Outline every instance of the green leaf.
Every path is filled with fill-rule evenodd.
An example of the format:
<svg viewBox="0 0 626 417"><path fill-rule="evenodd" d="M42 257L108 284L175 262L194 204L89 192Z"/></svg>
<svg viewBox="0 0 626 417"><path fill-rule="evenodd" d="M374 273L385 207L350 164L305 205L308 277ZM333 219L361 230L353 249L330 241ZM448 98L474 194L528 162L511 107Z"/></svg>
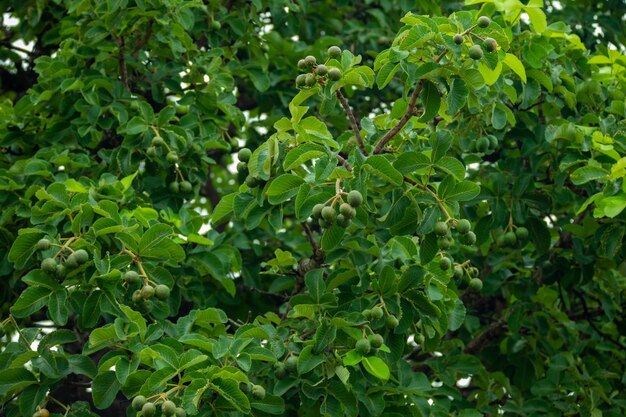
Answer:
<svg viewBox="0 0 626 417"><path fill-rule="evenodd" d="M298 374L301 375L305 374L311 371L323 363L325 356L322 354L313 354L313 345L309 345L303 348L298 358L297 366Z"/></svg>
<svg viewBox="0 0 626 417"><path fill-rule="evenodd" d="M462 325L464 323L466 314L466 310L461 300L457 299L454 303L454 307L449 310L448 321L448 331L455 331L459 329Z"/></svg>
<svg viewBox="0 0 626 417"><path fill-rule="evenodd" d="M8 255L8 260L14 264L15 269L19 270L23 268L28 260L36 250L36 244L45 234L39 230L33 229L29 229L27 233L20 234L13 243Z"/></svg>
<svg viewBox="0 0 626 417"><path fill-rule="evenodd" d="M272 395L267 395L261 400L253 398L252 399L250 404L252 408L263 412L268 414L277 415L284 415L285 409L285 405L284 401L281 397Z"/></svg>
<svg viewBox="0 0 626 417"><path fill-rule="evenodd" d="M446 99L447 103L447 109L446 113L449 115L455 115L466 103L469 92L469 90L465 81L459 78L454 78L451 85Z"/></svg>
<svg viewBox="0 0 626 417"><path fill-rule="evenodd" d="M306 162L323 156L327 154L325 150L322 146L312 143L305 143L292 149L286 155L283 164L284 171L290 171L300 166Z"/></svg>
<svg viewBox="0 0 626 417"><path fill-rule="evenodd" d="M380 69L377 74L376 78L376 82L378 89L383 89L393 78L397 72L400 67L399 63L386 62Z"/></svg>
<svg viewBox="0 0 626 417"><path fill-rule="evenodd" d="M378 357L374 356L370 356L363 359L362 363L366 371L372 375L380 379L385 381L390 378L390 371L388 366L383 360Z"/></svg>
<svg viewBox="0 0 626 417"><path fill-rule="evenodd" d="M237 380L228 378L219 378L210 382L210 387L226 400L238 411L245 414L250 413L251 407L247 396L243 393L239 387L239 383Z"/></svg>
<svg viewBox="0 0 626 417"><path fill-rule="evenodd" d="M96 376L91 385L94 404L98 409L103 410L107 408L112 404L116 397L121 385L117 379L114 371L107 371Z"/></svg>
<svg viewBox="0 0 626 417"><path fill-rule="evenodd" d="M397 170L392 166L385 156L381 155L372 155L365 160L365 165L370 166L375 174L380 177L384 179L393 185L400 186L403 182L403 175Z"/></svg>
<svg viewBox="0 0 626 417"><path fill-rule="evenodd" d="M506 65L520 77L525 84L527 81L526 72L524 67L521 61L513 54L507 53L503 61L502 62Z"/></svg>
<svg viewBox="0 0 626 417"><path fill-rule="evenodd" d="M29 371L22 367L16 368L3 369L0 373L0 396L3 396L7 394L24 388L30 385L37 383L37 378Z"/></svg>
<svg viewBox="0 0 626 417"><path fill-rule="evenodd" d="M48 303L51 291L47 288L37 286L27 288L22 292L11 308L11 312L15 317L20 318L27 317L38 311Z"/></svg>
<svg viewBox="0 0 626 417"><path fill-rule="evenodd" d="M442 196L445 200L450 201L467 201L471 200L477 196L480 192L480 186L474 182L470 181L461 181L456 184L448 191Z"/></svg>
<svg viewBox="0 0 626 417"><path fill-rule="evenodd" d="M273 180L270 184L266 192L270 203L276 205L288 200L297 194L300 186L304 183L304 179L294 174L282 174Z"/></svg>
<svg viewBox="0 0 626 417"><path fill-rule="evenodd" d="M607 179L609 172L601 167L590 165L576 169L570 176L571 180L575 185L580 185L585 184L591 181L602 180Z"/></svg>
<svg viewBox="0 0 626 417"><path fill-rule="evenodd" d="M422 101L423 112L419 119L421 121L428 121L437 115L441 104L441 99L439 91L436 85L432 82L428 81L424 81L422 91L420 95L421 103Z"/></svg>
<svg viewBox="0 0 626 417"><path fill-rule="evenodd" d="M214 207L211 219L214 224L218 224L228 216L233 210L233 204L235 197L240 193L236 192L234 193L228 194L222 197L216 206Z"/></svg>

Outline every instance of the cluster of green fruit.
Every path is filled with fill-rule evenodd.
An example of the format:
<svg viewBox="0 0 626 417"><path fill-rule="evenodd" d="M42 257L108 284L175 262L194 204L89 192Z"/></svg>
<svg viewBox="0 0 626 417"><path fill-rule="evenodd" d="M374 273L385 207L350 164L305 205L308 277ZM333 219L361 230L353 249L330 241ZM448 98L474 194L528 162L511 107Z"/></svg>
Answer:
<svg viewBox="0 0 626 417"><path fill-rule="evenodd" d="M316 204L312 210L312 218L319 221L320 226L324 228L330 228L335 222L339 226L345 228L349 226L353 218L356 217L356 208L360 206L363 202L363 196L358 190L352 190L347 195L347 202L342 202L338 207L338 214L334 203L339 200L333 199L331 205L321 204Z"/></svg>
<svg viewBox="0 0 626 417"><path fill-rule="evenodd" d="M68 270L70 270L84 264L89 260L89 256L86 250L81 249L74 251L66 257L64 261L57 262L56 257L49 257L43 259L40 266L43 271L60 279L64 278ZM39 240L36 246L38 250L46 250L50 247L51 243L48 239L44 238Z"/></svg>
<svg viewBox="0 0 626 417"><path fill-rule="evenodd" d="M45 408L41 408L33 413L32 417L49 417L50 415L49 411Z"/></svg>
<svg viewBox="0 0 626 417"><path fill-rule="evenodd" d="M471 141L469 147L469 151L479 153L490 154L494 152L498 148L499 142L497 137L493 135L486 135L488 136L483 136L474 141Z"/></svg>
<svg viewBox="0 0 626 417"><path fill-rule="evenodd" d="M370 309L363 309L362 313L366 319L370 321L383 319L384 313L383 309L379 306L375 306ZM385 320L385 326L390 329L394 329L399 325L399 321L397 317L392 314L388 314Z"/></svg>
<svg viewBox="0 0 626 417"><path fill-rule="evenodd" d="M246 393L251 393L251 394L254 398L258 400L262 400L264 399L266 395L266 391L264 387L260 385L254 384L249 384L245 383L242 387L242 391Z"/></svg>
<svg viewBox="0 0 626 417"><path fill-rule="evenodd" d="M282 362L276 362L274 365L274 371L277 378L281 379L285 378L288 374L292 373L293 374L297 374L297 368L298 356L293 354L289 356Z"/></svg>
<svg viewBox="0 0 626 417"><path fill-rule="evenodd" d="M498 246L514 246L520 241L527 239L529 235L528 229L524 227L517 227L514 231L510 230L500 235L496 238L496 242Z"/></svg>
<svg viewBox="0 0 626 417"><path fill-rule="evenodd" d="M324 64L317 64L317 60L314 56L311 55L299 60L297 64L298 68L302 70L311 70L307 73L298 75L296 79L296 86L299 88L315 86L319 81L323 86L324 80L337 81L341 79L342 75L341 69L334 67L329 68ZM332 46L328 48L328 55L330 59L340 59L342 52L340 48L336 46Z"/></svg>
<svg viewBox="0 0 626 417"><path fill-rule="evenodd" d="M147 401L146 397L139 395L132 400L131 406L135 411L140 412L143 417L153 417L157 411L156 405L152 402ZM186 417L186 413L184 409L176 406L174 402L170 400L167 400L162 403L161 407L162 415L169 417Z"/></svg>
<svg viewBox="0 0 626 417"><path fill-rule="evenodd" d="M474 44L469 48L468 53L469 57L475 60L480 60L484 55L483 48L489 52L493 52L497 50L498 45L496 40L489 37L484 39L479 37L482 41L482 45ZM476 26L483 28L487 28L491 23L491 19L486 16L481 16L478 20ZM464 43L464 34L456 34L452 37L455 44L460 45ZM478 36L471 33L471 30L467 31L468 35Z"/></svg>
<svg viewBox="0 0 626 417"><path fill-rule="evenodd" d="M476 235L471 229L471 223L466 219L462 219L453 223L460 236L459 237L460 242L467 245L473 245L476 241ZM452 243L449 234L449 227L447 223L442 221L435 223L433 230L438 237L438 246L441 250L445 250L449 249ZM448 268L442 269L447 270L449 267Z"/></svg>
<svg viewBox="0 0 626 417"><path fill-rule="evenodd" d="M236 168L241 177L239 178L245 178L244 183L250 188L255 188L259 186L265 182L258 177L249 174L248 163L252 155L252 151L248 148L241 148L238 153L238 157L239 161Z"/></svg>
<svg viewBox="0 0 626 417"><path fill-rule="evenodd" d="M151 285L150 281L143 280L147 277L141 277L136 271L130 270L123 274L123 280L129 284L143 284L142 288L134 291L132 297L133 302L138 303L152 299L154 297L163 301L167 300L170 294L170 288L163 284Z"/></svg>
<svg viewBox="0 0 626 417"><path fill-rule="evenodd" d="M361 354L366 355L371 353L375 353L384 343L384 339L382 335L375 333L368 336L358 340L355 345L355 350Z"/></svg>
<svg viewBox="0 0 626 417"><path fill-rule="evenodd" d="M165 158L169 163L176 164L179 160L178 154L175 151L171 150L162 137L157 136L152 139L151 145L147 151L147 155L153 158L158 157L160 147L161 148L165 148L167 152ZM180 192L187 193L192 192L193 188L192 183L184 179L181 181L175 180L169 183L169 191L175 194Z"/></svg>

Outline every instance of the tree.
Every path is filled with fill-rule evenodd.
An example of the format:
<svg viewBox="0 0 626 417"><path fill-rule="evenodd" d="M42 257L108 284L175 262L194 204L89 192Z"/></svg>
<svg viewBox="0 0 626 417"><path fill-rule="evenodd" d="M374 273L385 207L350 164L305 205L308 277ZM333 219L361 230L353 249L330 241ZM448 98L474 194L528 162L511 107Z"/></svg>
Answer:
<svg viewBox="0 0 626 417"><path fill-rule="evenodd" d="M545 415L622 416L626 408L624 295L626 270L624 236L626 193L624 189L626 58L614 49L598 47L592 54L564 22L549 22L539 2L466 2L479 8L453 11L458 5L433 6L431 2L313 2L80 1L23 3L6 8L19 22L4 26L0 134L1 278L0 401L5 416L267 416L414 416Z"/></svg>

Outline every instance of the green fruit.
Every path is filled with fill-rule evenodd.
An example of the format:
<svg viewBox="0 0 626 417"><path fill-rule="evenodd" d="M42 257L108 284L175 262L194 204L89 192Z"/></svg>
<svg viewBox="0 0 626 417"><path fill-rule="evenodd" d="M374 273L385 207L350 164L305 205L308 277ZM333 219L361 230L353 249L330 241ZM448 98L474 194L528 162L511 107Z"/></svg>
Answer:
<svg viewBox="0 0 626 417"><path fill-rule="evenodd" d="M370 309L366 309L362 310L363 317L364 315L366 319L370 320L372 318L372 314Z"/></svg>
<svg viewBox="0 0 626 417"><path fill-rule="evenodd" d="M336 212L334 208L329 206L326 206L322 209L321 214L322 218L327 221L331 223L335 221L336 217Z"/></svg>
<svg viewBox="0 0 626 417"><path fill-rule="evenodd" d="M259 182L258 178L249 175L246 177L245 184L250 188L254 188L258 186L259 186L260 182Z"/></svg>
<svg viewBox="0 0 626 417"><path fill-rule="evenodd" d="M188 193L192 192L193 188L192 184L188 181L185 180L180 183L180 190L184 193Z"/></svg>
<svg viewBox="0 0 626 417"><path fill-rule="evenodd" d="M296 81L296 87L300 88L301 87L305 86L306 75L304 74L299 74L296 78L295 83Z"/></svg>
<svg viewBox="0 0 626 417"><path fill-rule="evenodd" d="M319 225L323 228L329 228L331 227L333 223L323 219L320 219L319 221Z"/></svg>
<svg viewBox="0 0 626 417"><path fill-rule="evenodd" d="M40 411L37 411L33 413L32 416L33 417L41 417L41 415Z"/></svg>
<svg viewBox="0 0 626 417"><path fill-rule="evenodd" d="M182 408L181 407L177 407L176 410L175 417L187 417L186 411Z"/></svg>
<svg viewBox="0 0 626 417"><path fill-rule="evenodd" d="M142 301L143 299L142 295L141 290L135 290L132 295L132 300L134 303L138 303Z"/></svg>
<svg viewBox="0 0 626 417"><path fill-rule="evenodd" d="M244 162L248 163L252 155L252 151L248 148L243 148L239 150L238 155L238 159L243 162Z"/></svg>
<svg viewBox="0 0 626 417"><path fill-rule="evenodd" d="M141 412L144 417L153 417L156 413L156 407L153 403L149 402L148 402L143 405Z"/></svg>
<svg viewBox="0 0 626 417"><path fill-rule="evenodd" d="M342 75L342 73L340 69L336 68L330 68L328 72L328 78L332 81L337 81L341 79Z"/></svg>
<svg viewBox="0 0 626 417"><path fill-rule="evenodd" d="M155 288L149 285L145 285L141 290L141 295L144 300L148 300L152 298L155 294Z"/></svg>
<svg viewBox="0 0 626 417"><path fill-rule="evenodd" d="M491 21L492 20L488 17L486 16L482 16L478 19L477 23L479 27L484 28L488 27L490 25Z"/></svg>
<svg viewBox="0 0 626 417"><path fill-rule="evenodd" d="M457 222L456 227L456 228L461 234L465 234L471 231L471 224L469 220L465 219L462 219Z"/></svg>
<svg viewBox="0 0 626 417"><path fill-rule="evenodd" d="M305 64L310 67L314 66L316 63L316 59L314 56L310 55L304 58Z"/></svg>
<svg viewBox="0 0 626 417"><path fill-rule="evenodd" d="M297 369L298 357L294 355L292 355L287 358L284 362L285 366L285 369L289 372L295 372Z"/></svg>
<svg viewBox="0 0 626 417"><path fill-rule="evenodd" d="M423 334L418 334L420 335L416 335L414 339L415 342L420 345L424 345L425 341L425 338Z"/></svg>
<svg viewBox="0 0 626 417"><path fill-rule="evenodd" d="M339 208L339 212L348 219L353 219L356 215L356 210L350 204L346 203L342 203Z"/></svg>
<svg viewBox="0 0 626 417"><path fill-rule="evenodd" d="M477 268L475 267L471 267L468 272L469 276L472 277L477 277L479 272Z"/></svg>
<svg viewBox="0 0 626 417"><path fill-rule="evenodd" d="M508 232L503 235L503 242L507 245L514 245L517 241L517 237L515 233L513 232Z"/></svg>
<svg viewBox="0 0 626 417"><path fill-rule="evenodd" d="M39 416L42 417L48 417L50 416L50 412L45 408L43 408L39 410Z"/></svg>
<svg viewBox="0 0 626 417"><path fill-rule="evenodd" d="M261 400L265 398L266 393L265 388L259 385L253 385L252 388L251 392L253 397L259 400Z"/></svg>
<svg viewBox="0 0 626 417"><path fill-rule="evenodd" d="M42 261L41 265L41 269L45 272L46 272L50 274L55 274L56 272L57 265L56 261L52 258L46 258Z"/></svg>
<svg viewBox="0 0 626 417"><path fill-rule="evenodd" d="M328 48L328 54L330 58L332 58L336 59L340 57L342 52L341 49L337 46L332 46Z"/></svg>
<svg viewBox="0 0 626 417"><path fill-rule="evenodd" d="M356 350L363 355L364 355L368 354L371 350L371 344L369 340L365 338L364 338L357 341L355 347Z"/></svg>
<svg viewBox="0 0 626 417"><path fill-rule="evenodd" d="M363 202L363 197L361 193L357 190L353 190L348 193L347 200L348 204L354 208L359 207Z"/></svg>
<svg viewBox="0 0 626 417"><path fill-rule="evenodd" d="M444 222L437 222L434 226L433 231L434 229L435 234L439 236L446 236L448 232L448 225Z"/></svg>
<svg viewBox="0 0 626 417"><path fill-rule="evenodd" d="M274 365L274 372L277 377L277 378L282 379L287 375L287 370L286 372L285 364L282 362L276 362Z"/></svg>
<svg viewBox="0 0 626 417"><path fill-rule="evenodd" d="M213 30L217 30L221 29L222 26L220 22L215 20L213 20L211 26Z"/></svg>
<svg viewBox="0 0 626 417"><path fill-rule="evenodd" d="M460 265L456 265L454 268L454 273L453 277L456 279L461 279L464 275L464 271L462 267Z"/></svg>
<svg viewBox="0 0 626 417"><path fill-rule="evenodd" d="M496 40L492 38L487 38L483 41L483 45L488 52L492 52L496 51L498 45Z"/></svg>
<svg viewBox="0 0 626 417"><path fill-rule="evenodd" d="M78 249L80 250L75 251L73 255L78 263L78 264L82 264L86 263L89 259L89 256L87 252L83 249Z"/></svg>
<svg viewBox="0 0 626 417"><path fill-rule="evenodd" d="M518 227L515 231L516 237L520 239L521 240L528 238L529 234L528 229L524 227Z"/></svg>
<svg viewBox="0 0 626 417"><path fill-rule="evenodd" d="M155 287L154 294L158 300L165 300L169 297L170 293L170 290L168 286L161 284L160 284Z"/></svg>
<svg viewBox="0 0 626 417"><path fill-rule="evenodd" d="M443 237L439 237L437 241L438 247L439 249L443 250L447 250L451 247L452 243L452 241L446 236L441 236Z"/></svg>
<svg viewBox="0 0 626 417"><path fill-rule="evenodd" d="M56 267L55 273L56 277L60 279L64 278L67 272L66 268L64 265L60 264L59 263Z"/></svg>
<svg viewBox="0 0 626 417"><path fill-rule="evenodd" d="M145 396L139 395L134 398L131 405L134 410L139 412L146 403L147 401Z"/></svg>
<svg viewBox="0 0 626 417"><path fill-rule="evenodd" d="M157 147L164 146L165 144L165 142L162 137L158 136L152 139L151 144L153 147Z"/></svg>
<svg viewBox="0 0 626 417"><path fill-rule="evenodd" d="M476 142L476 150L479 152L483 153L489 149L489 145L490 143L488 138L484 137L480 137Z"/></svg>
<svg viewBox="0 0 626 417"><path fill-rule="evenodd" d="M314 86L317 82L315 75L311 74L306 74L305 79L305 85L309 87L310 87Z"/></svg>
<svg viewBox="0 0 626 417"><path fill-rule="evenodd" d="M176 152L172 151L169 151L166 156L166 160L171 163L175 163L178 162L178 156Z"/></svg>
<svg viewBox="0 0 626 417"><path fill-rule="evenodd" d="M179 192L180 190L180 184L176 181L174 181L169 184L169 188L170 192L175 194Z"/></svg>
<svg viewBox="0 0 626 417"><path fill-rule="evenodd" d="M387 328L392 329L396 328L399 324L399 320L393 315L389 315L386 319L385 324Z"/></svg>
<svg viewBox="0 0 626 417"><path fill-rule="evenodd" d="M324 76L328 73L328 69L325 65L321 64L315 68L315 73L320 76Z"/></svg>
<svg viewBox="0 0 626 417"><path fill-rule="evenodd" d="M459 34L455 34L453 37L453 40L455 44L460 45L464 42L464 38L463 35Z"/></svg>
<svg viewBox="0 0 626 417"><path fill-rule="evenodd" d="M487 137L489 141L489 148L493 150L494 150L498 147L499 143L498 139L496 136L492 135L488 135Z"/></svg>
<svg viewBox="0 0 626 417"><path fill-rule="evenodd" d="M476 243L476 235L474 232L470 231L461 237L463 241L466 245L472 245Z"/></svg>
<svg viewBox="0 0 626 417"><path fill-rule="evenodd" d="M169 400L167 400L163 402L161 409L162 409L162 413L166 416L173 416L176 412L176 407L175 403Z"/></svg>
<svg viewBox="0 0 626 417"><path fill-rule="evenodd" d="M299 61L298 59L297 67L300 69L304 69L308 66L307 65L304 59L300 59Z"/></svg>
<svg viewBox="0 0 626 417"><path fill-rule="evenodd" d="M79 265L77 260L75 256L72 254L66 258L65 263L64 263L67 268L75 268Z"/></svg>
<svg viewBox="0 0 626 417"><path fill-rule="evenodd" d="M478 278L472 278L469 283L469 288L473 291L477 292L481 291L481 290L483 286L483 282Z"/></svg>
<svg viewBox="0 0 626 417"><path fill-rule="evenodd" d="M368 336L368 339L372 347L377 349L381 347L384 343L384 339L382 335L378 334L372 334Z"/></svg>
<svg viewBox="0 0 626 417"><path fill-rule="evenodd" d="M240 173L244 173L248 171L248 166L246 162L239 162L236 167L236 170Z"/></svg>
<svg viewBox="0 0 626 417"><path fill-rule="evenodd" d="M320 203L315 205L312 210L311 217L315 219L319 219L321 216L322 211L325 206L323 206L325 205Z"/></svg>
<svg viewBox="0 0 626 417"><path fill-rule="evenodd" d="M243 385L241 387L241 391L245 393L249 393L251 389L251 384L247 383L243 383Z"/></svg>
<svg viewBox="0 0 626 417"><path fill-rule="evenodd" d="M130 270L125 273L123 278L126 282L131 283L136 283L140 281L140 278L138 273L134 271Z"/></svg>
<svg viewBox="0 0 626 417"><path fill-rule="evenodd" d="M451 268L452 263L450 259L446 257L444 257L440 259L439 265L441 269L445 271Z"/></svg>
<svg viewBox="0 0 626 417"><path fill-rule="evenodd" d="M475 60L479 60L483 57L483 53L482 48L478 45L474 45L469 48L468 54L471 59Z"/></svg>
<svg viewBox="0 0 626 417"><path fill-rule="evenodd" d="M336 221L337 225L343 228L347 228L351 224L351 220L343 215L344 214L339 214L336 219Z"/></svg>
<svg viewBox="0 0 626 417"><path fill-rule="evenodd" d="M43 238L38 241L37 245L36 245L38 250L47 250L50 246L50 241L47 239Z"/></svg>
<svg viewBox="0 0 626 417"><path fill-rule="evenodd" d="M153 146L149 146L146 152L148 156L153 158L157 156L157 148Z"/></svg>
<svg viewBox="0 0 626 417"><path fill-rule="evenodd" d="M376 306L371 309L371 315L372 319L377 320L382 318L384 314L382 307Z"/></svg>

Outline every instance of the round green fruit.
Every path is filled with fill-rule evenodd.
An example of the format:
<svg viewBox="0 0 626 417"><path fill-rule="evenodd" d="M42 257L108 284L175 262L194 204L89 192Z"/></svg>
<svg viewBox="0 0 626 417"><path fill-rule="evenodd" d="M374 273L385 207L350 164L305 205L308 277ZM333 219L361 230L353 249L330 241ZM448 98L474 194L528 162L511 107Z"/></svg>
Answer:
<svg viewBox="0 0 626 417"><path fill-rule="evenodd" d="M324 76L327 75L328 71L328 69L325 65L321 64L315 68L315 73L320 76Z"/></svg>
<svg viewBox="0 0 626 417"><path fill-rule="evenodd" d="M152 139L151 144L153 147L157 147L164 146L165 144L165 142L162 137L158 136Z"/></svg>
<svg viewBox="0 0 626 417"><path fill-rule="evenodd" d="M125 273L123 278L126 282L131 283L138 283L140 280L139 274L135 271L130 270Z"/></svg>
<svg viewBox="0 0 626 417"><path fill-rule="evenodd" d="M141 295L144 300L148 300L152 298L155 294L155 288L149 285L145 285L141 290Z"/></svg>
<svg viewBox="0 0 626 417"><path fill-rule="evenodd" d="M298 357L294 355L292 355L285 359L284 363L285 365L285 369L289 372L295 372L297 369Z"/></svg>
<svg viewBox="0 0 626 417"><path fill-rule="evenodd" d="M322 209L321 214L322 218L328 222L333 223L336 219L336 212L334 208L329 206L326 206Z"/></svg>
<svg viewBox="0 0 626 417"><path fill-rule="evenodd" d="M477 239L476 235L474 232L471 231L462 236L463 243L464 243L467 245L472 245L476 243L476 239Z"/></svg>
<svg viewBox="0 0 626 417"><path fill-rule="evenodd" d="M175 163L178 162L178 156L176 152L172 151L169 151L166 156L166 160L171 163Z"/></svg>
<svg viewBox="0 0 626 417"><path fill-rule="evenodd" d="M299 74L296 78L295 83L296 81L296 87L300 87L298 88L305 86L306 76L305 74Z"/></svg>
<svg viewBox="0 0 626 417"><path fill-rule="evenodd" d="M451 268L452 263L450 259L446 257L444 257L440 259L439 265L441 269L445 271Z"/></svg>
<svg viewBox="0 0 626 417"><path fill-rule="evenodd" d="M246 162L238 162L236 169L239 173L244 173L248 171L248 166Z"/></svg>
<svg viewBox="0 0 626 417"><path fill-rule="evenodd" d="M321 227L326 229L332 227L332 225L333 223L328 221L324 219L319 219L319 224Z"/></svg>
<svg viewBox="0 0 626 417"><path fill-rule="evenodd" d="M140 303L143 299L141 290L135 290L132 295L132 301L135 303Z"/></svg>
<svg viewBox="0 0 626 417"><path fill-rule="evenodd" d="M517 241L517 237L515 233L513 232L508 232L503 235L503 242L507 245L514 245Z"/></svg>
<svg viewBox="0 0 626 417"><path fill-rule="evenodd" d="M399 320L394 315L390 315L386 317L385 323L387 328L392 329L396 328L399 324Z"/></svg>
<svg viewBox="0 0 626 417"><path fill-rule="evenodd" d="M353 206L347 203L342 203L339 208L340 213L348 219L353 219L356 215L356 211L353 207Z"/></svg>
<svg viewBox="0 0 626 417"><path fill-rule="evenodd" d="M528 229L524 227L518 227L515 231L516 237L522 240L528 238L529 234Z"/></svg>
<svg viewBox="0 0 626 417"><path fill-rule="evenodd" d="M377 320L382 318L384 314L382 307L376 306L371 309L371 315L372 319Z"/></svg>
<svg viewBox="0 0 626 417"><path fill-rule="evenodd" d="M157 148L153 146L149 146L146 152L148 156L153 158L157 156Z"/></svg>
<svg viewBox="0 0 626 417"><path fill-rule="evenodd" d="M461 234L465 234L471 231L471 224L469 220L466 219L462 219L457 222L456 228Z"/></svg>
<svg viewBox="0 0 626 417"><path fill-rule="evenodd" d="M169 297L170 293L170 290L168 286L161 284L160 284L155 287L154 294L158 300L165 300Z"/></svg>
<svg viewBox="0 0 626 417"><path fill-rule="evenodd" d="M450 248L451 246L451 240L446 236L442 236L438 238L438 247L443 250L446 250Z"/></svg>
<svg viewBox="0 0 626 417"><path fill-rule="evenodd" d="M287 370L286 372L285 364L282 362L276 362L274 365L274 372L277 378L282 379L287 375Z"/></svg>
<svg viewBox="0 0 626 417"><path fill-rule="evenodd" d="M328 54L330 58L338 59L341 55L342 51L341 50L338 46L332 46L328 48Z"/></svg>
<svg viewBox="0 0 626 417"><path fill-rule="evenodd" d="M76 251L75 251L73 255L78 263L80 264L84 264L85 263L89 260L89 256L85 249L80 249Z"/></svg>
<svg viewBox="0 0 626 417"><path fill-rule="evenodd" d="M356 350L363 355L364 355L368 354L371 350L371 344L369 340L365 338L364 338L357 341L355 347Z"/></svg>
<svg viewBox="0 0 626 417"><path fill-rule="evenodd" d="M362 313L365 318L369 320L372 318L372 314L371 309L366 309L362 310Z"/></svg>
<svg viewBox="0 0 626 417"><path fill-rule="evenodd" d="M41 268L43 271L51 274L55 274L56 272L57 265L56 261L52 258L45 258L42 262L41 264Z"/></svg>
<svg viewBox="0 0 626 417"><path fill-rule="evenodd" d="M193 188L191 182L185 180L180 183L180 190L184 193L188 193L192 192Z"/></svg>
<svg viewBox="0 0 626 417"><path fill-rule="evenodd" d="M464 42L464 38L463 35L459 34L455 34L453 37L453 40L455 44L460 45Z"/></svg>
<svg viewBox="0 0 626 417"><path fill-rule="evenodd" d="M368 339L372 347L377 349L381 347L384 343L384 339L382 335L378 334L372 334L368 336Z"/></svg>
<svg viewBox="0 0 626 417"><path fill-rule="evenodd" d="M181 407L177 407L176 410L175 417L187 417L186 411L182 408Z"/></svg>
<svg viewBox="0 0 626 417"><path fill-rule="evenodd" d="M317 82L315 75L311 74L306 74L305 79L305 85L309 87L310 87L314 86Z"/></svg>
<svg viewBox="0 0 626 417"><path fill-rule="evenodd" d="M36 246L38 250L47 250L50 246L50 241L47 239L44 238L39 240Z"/></svg>
<svg viewBox="0 0 626 417"><path fill-rule="evenodd" d="M474 60L480 60L483 56L484 54L481 47L478 45L474 45L469 48L468 55L470 55L468 56Z"/></svg>
<svg viewBox="0 0 626 417"><path fill-rule="evenodd" d="M48 417L50 416L50 412L45 408L43 408L39 410L39 416L42 417Z"/></svg>
<svg viewBox="0 0 626 417"><path fill-rule="evenodd" d="M492 135L488 135L487 137L489 141L489 148L493 150L494 150L498 147L499 143L498 139L496 136Z"/></svg>
<svg viewBox="0 0 626 417"><path fill-rule="evenodd" d="M351 222L351 220L342 214L339 214L336 219L336 221L337 225L343 228L346 228L350 226Z"/></svg>
<svg viewBox="0 0 626 417"><path fill-rule="evenodd" d="M304 69L308 66L307 65L304 59L300 59L299 61L298 59L297 67L300 69Z"/></svg>
<svg viewBox="0 0 626 417"><path fill-rule="evenodd" d="M61 264L56 265L56 269L55 274L57 278L61 279L65 277L67 272L67 270L65 266Z"/></svg>
<svg viewBox="0 0 626 417"><path fill-rule="evenodd" d="M340 69L336 68L330 68L328 72L328 76L331 81L337 81L341 79L342 75L342 73Z"/></svg>
<svg viewBox="0 0 626 417"><path fill-rule="evenodd" d="M496 40L492 38L487 38L483 41L483 45L488 52L492 52L496 51L498 45Z"/></svg>
<svg viewBox="0 0 626 417"><path fill-rule="evenodd" d="M347 200L348 204L354 208L359 207L363 202L363 197L361 193L357 190L353 190L348 193Z"/></svg>
<svg viewBox="0 0 626 417"><path fill-rule="evenodd" d="M252 155L252 151L248 148L243 148L239 150L238 155L238 159L243 162L248 162L250 159Z"/></svg>
<svg viewBox="0 0 626 417"><path fill-rule="evenodd" d="M66 258L66 259L64 263L67 268L75 268L79 265L77 260L75 256L72 254Z"/></svg>
<svg viewBox="0 0 626 417"><path fill-rule="evenodd" d="M478 19L477 23L479 27L484 28L488 27L490 25L491 21L492 20L488 17L486 16L482 16Z"/></svg>
<svg viewBox="0 0 626 417"><path fill-rule="evenodd" d="M311 215L314 219L319 219L321 216L322 210L325 208L324 204L319 203L321 204L317 204L313 207Z"/></svg>
<svg viewBox="0 0 626 417"><path fill-rule="evenodd" d="M175 194L179 192L180 190L180 184L176 181L174 181L169 184L169 188L170 192Z"/></svg>
<svg viewBox="0 0 626 417"><path fill-rule="evenodd" d="M253 397L259 400L261 400L265 398L266 392L264 388L260 385L253 385L252 388L251 392Z"/></svg>
<svg viewBox="0 0 626 417"><path fill-rule="evenodd" d="M473 291L477 292L481 291L481 290L483 286L483 282L478 278L472 278L469 283L469 288Z"/></svg>
<svg viewBox="0 0 626 417"><path fill-rule="evenodd" d="M448 225L444 222L437 222L434 226L433 231L434 229L435 234L439 236L446 236L448 232Z"/></svg>
<svg viewBox="0 0 626 417"><path fill-rule="evenodd" d="M254 188L259 186L260 182L257 178L250 175L249 174L246 178L245 183L249 188Z"/></svg>
<svg viewBox="0 0 626 417"><path fill-rule="evenodd" d="M220 30L222 26L220 22L216 20L213 20L211 24L212 29L215 30Z"/></svg>
<svg viewBox="0 0 626 417"><path fill-rule="evenodd" d="M454 273L453 277L456 279L461 279L464 275L464 271L462 267L460 265L456 265L454 268Z"/></svg>
<svg viewBox="0 0 626 417"><path fill-rule="evenodd" d="M310 55L304 58L305 64L310 67L314 66L316 63L316 59L314 56Z"/></svg>
<svg viewBox="0 0 626 417"><path fill-rule="evenodd" d="M132 408L136 411L140 411L145 404L146 404L147 400L145 396L140 395L138 396L137 396L133 399L131 404Z"/></svg>
<svg viewBox="0 0 626 417"><path fill-rule="evenodd" d="M143 406L141 410L142 415L145 417L153 417L156 413L156 407L153 403L149 402L146 402Z"/></svg>
<svg viewBox="0 0 626 417"><path fill-rule="evenodd" d="M489 143L490 145L489 139L485 137L480 137L476 142L476 149L477 151L482 153L486 152L489 148Z"/></svg>
<svg viewBox="0 0 626 417"><path fill-rule="evenodd" d="M174 415L176 411L176 407L175 403L169 400L167 400L163 402L161 409L162 409L162 413L166 416L172 416Z"/></svg>

